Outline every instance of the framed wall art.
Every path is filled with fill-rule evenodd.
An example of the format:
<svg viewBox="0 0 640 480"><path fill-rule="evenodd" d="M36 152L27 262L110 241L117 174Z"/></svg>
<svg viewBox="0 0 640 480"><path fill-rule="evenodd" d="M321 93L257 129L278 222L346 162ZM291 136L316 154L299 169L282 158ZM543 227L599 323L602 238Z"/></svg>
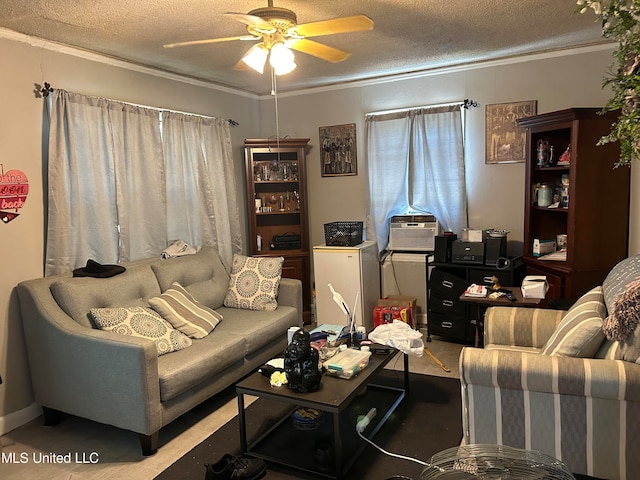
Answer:
<svg viewBox="0 0 640 480"><path fill-rule="evenodd" d="M530 100L518 102L486 105L486 151L485 164L493 164L526 162L526 131L517 124L516 119L537 115L537 100Z"/></svg>
<svg viewBox="0 0 640 480"><path fill-rule="evenodd" d="M346 176L357 175L356 136L356 124L345 124L342 125L319 127L319 135L321 150L320 154L321 160L321 176L325 177Z"/></svg>

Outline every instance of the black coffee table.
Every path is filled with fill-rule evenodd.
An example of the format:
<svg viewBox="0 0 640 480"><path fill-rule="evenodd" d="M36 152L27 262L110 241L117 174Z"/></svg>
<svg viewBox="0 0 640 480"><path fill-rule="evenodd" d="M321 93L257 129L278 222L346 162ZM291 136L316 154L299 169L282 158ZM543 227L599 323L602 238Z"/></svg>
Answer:
<svg viewBox="0 0 640 480"><path fill-rule="evenodd" d="M377 408L377 414L363 434L369 439L373 438L391 414L409 392L408 356L395 351L387 355L371 355L368 366L352 379L343 379L324 375L319 391L303 394L292 391L285 386L271 387L268 378L256 372L236 384L241 449L243 453L282 465L329 478L342 478L367 444L355 431L358 416L367 414L371 407ZM244 395L249 395L273 400L291 405L291 410L251 443L247 442ZM323 412L322 421L316 430L296 430L290 415L300 407L313 408ZM400 381L398 386L384 386L373 383L377 373L399 354L403 356L404 370L398 373Z"/></svg>

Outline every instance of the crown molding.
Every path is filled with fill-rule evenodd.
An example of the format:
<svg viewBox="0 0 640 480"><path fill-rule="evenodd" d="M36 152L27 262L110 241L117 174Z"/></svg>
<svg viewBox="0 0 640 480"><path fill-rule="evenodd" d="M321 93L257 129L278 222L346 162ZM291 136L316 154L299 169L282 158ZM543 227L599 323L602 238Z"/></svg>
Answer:
<svg viewBox="0 0 640 480"><path fill-rule="evenodd" d="M616 44L612 42L602 42L574 48L551 50L538 53L506 57L492 60L459 64L450 66L436 67L358 80L340 82L329 85L278 92L279 97L289 97L376 85L404 80L454 73L477 69L489 68L564 56L581 54L605 50L613 50ZM86 50L24 34L0 27L0 38L21 42L37 48L41 48L56 52L112 66L171 80L254 99L267 100L272 98L272 94L257 94L220 85L216 83L145 66Z"/></svg>

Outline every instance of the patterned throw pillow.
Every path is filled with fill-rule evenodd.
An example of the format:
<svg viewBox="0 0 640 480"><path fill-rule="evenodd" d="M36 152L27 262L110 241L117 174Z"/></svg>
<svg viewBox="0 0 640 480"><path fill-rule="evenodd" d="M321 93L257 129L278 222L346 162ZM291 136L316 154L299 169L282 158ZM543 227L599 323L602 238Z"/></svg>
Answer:
<svg viewBox="0 0 640 480"><path fill-rule="evenodd" d="M174 282L171 287L159 296L149 299L149 304L156 311L175 328L191 338L203 338L211 332L223 318L221 314L203 305L199 302L183 287L178 282Z"/></svg>
<svg viewBox="0 0 640 480"><path fill-rule="evenodd" d="M233 260L229 287L223 304L227 307L254 310L265 310L272 311L277 308L277 297L282 273L283 257L251 257L235 254Z"/></svg>
<svg viewBox="0 0 640 480"><path fill-rule="evenodd" d="M606 312L602 287L597 286L582 296L566 313L554 332L543 348L542 354L548 355L567 356L583 358L592 358L598 350L605 338L602 327Z"/></svg>
<svg viewBox="0 0 640 480"><path fill-rule="evenodd" d="M154 341L156 345L158 356L185 348L192 344L192 340L188 337L174 328L157 313L153 309L145 307L124 307L120 308L94 308L89 311L89 315L96 326L102 330L110 331L121 334L150 339Z"/></svg>

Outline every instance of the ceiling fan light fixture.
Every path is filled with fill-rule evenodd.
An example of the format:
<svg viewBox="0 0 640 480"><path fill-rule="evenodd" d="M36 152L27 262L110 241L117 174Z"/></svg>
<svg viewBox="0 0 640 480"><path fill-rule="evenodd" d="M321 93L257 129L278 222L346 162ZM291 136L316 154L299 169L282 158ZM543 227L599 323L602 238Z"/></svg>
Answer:
<svg viewBox="0 0 640 480"><path fill-rule="evenodd" d="M296 67L293 52L283 43L277 42L271 48L269 59L270 64L273 68L276 75L282 75L292 72Z"/></svg>
<svg viewBox="0 0 640 480"><path fill-rule="evenodd" d="M246 53L242 60L245 63L251 68L257 72L261 74L263 73L265 64L269 53L265 46L262 44L256 44Z"/></svg>

